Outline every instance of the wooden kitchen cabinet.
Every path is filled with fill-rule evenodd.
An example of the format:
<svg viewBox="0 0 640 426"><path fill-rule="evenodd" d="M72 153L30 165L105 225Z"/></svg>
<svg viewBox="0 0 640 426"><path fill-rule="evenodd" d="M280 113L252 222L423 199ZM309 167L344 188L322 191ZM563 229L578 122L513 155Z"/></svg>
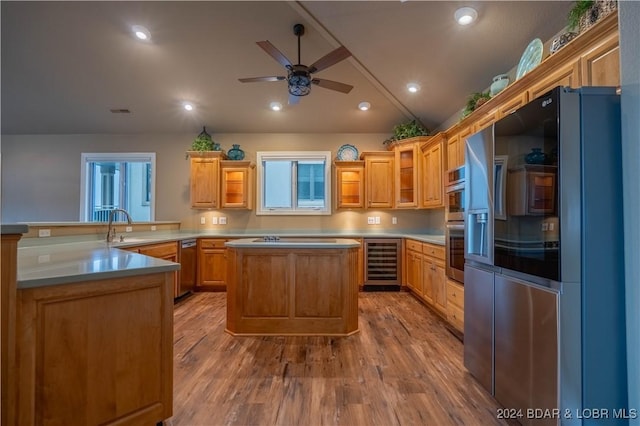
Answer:
<svg viewBox="0 0 640 426"><path fill-rule="evenodd" d="M359 160L354 161L334 161L336 188L336 209L363 208L365 195L365 161Z"/></svg>
<svg viewBox="0 0 640 426"><path fill-rule="evenodd" d="M620 61L619 40L618 33L613 33L603 40L601 44L582 55L581 60L581 74L582 86L607 86L620 87Z"/></svg>
<svg viewBox="0 0 640 426"><path fill-rule="evenodd" d="M197 243L198 261L198 277L196 289L202 291L226 291L227 281L227 249L225 245L226 239L208 239L198 239Z"/></svg>
<svg viewBox="0 0 640 426"><path fill-rule="evenodd" d="M448 279L446 280L446 291L447 299L446 303L447 321L457 330L461 333L464 333L464 286L458 282Z"/></svg>
<svg viewBox="0 0 640 426"><path fill-rule="evenodd" d="M180 263L178 255L178 242L172 242L155 244L131 247L127 247L126 250L136 252L144 255L169 261L176 263ZM173 273L173 277L174 299L179 296L180 275L178 270Z"/></svg>
<svg viewBox="0 0 640 426"><path fill-rule="evenodd" d="M406 284L409 289L417 295L421 297L423 292L422 283L422 243L414 240L405 240Z"/></svg>
<svg viewBox="0 0 640 426"><path fill-rule="evenodd" d="M366 208L390 208L394 207L394 166L395 156L394 152L362 152L361 157L365 162L365 177L366 181L365 188Z"/></svg>
<svg viewBox="0 0 640 426"><path fill-rule="evenodd" d="M393 142L388 147L394 151L395 171L395 208L416 208L420 206L421 184L421 160L420 145L429 139L427 137L415 137Z"/></svg>
<svg viewBox="0 0 640 426"><path fill-rule="evenodd" d="M580 87L580 71L579 60L574 61L566 64L554 72L534 83L528 90L528 96L531 101L552 89L558 86L569 86L573 88Z"/></svg>
<svg viewBox="0 0 640 426"><path fill-rule="evenodd" d="M221 208L253 209L254 171L255 166L249 161L238 161L220 160L220 180Z"/></svg>
<svg viewBox="0 0 640 426"><path fill-rule="evenodd" d="M444 195L443 178L444 174L443 165L445 161L445 151L444 147L445 141L444 133L440 133L421 146L422 156L422 180L421 185L422 189L421 206L425 208L437 208L444 207Z"/></svg>
<svg viewBox="0 0 640 426"><path fill-rule="evenodd" d="M425 301L444 317L446 316L446 280L444 258L445 260L445 252L444 247L427 243L423 243L423 264L422 268L423 276L423 297Z"/></svg>
<svg viewBox="0 0 640 426"><path fill-rule="evenodd" d="M190 196L192 208L219 208L220 178L220 161L226 158L224 154L220 151L212 151L208 152L188 152L190 159Z"/></svg>
<svg viewBox="0 0 640 426"><path fill-rule="evenodd" d="M466 138L473 134L473 128L471 125L470 127L462 128L459 132L447 137L447 150L446 154L447 162L447 170L451 170L463 166L465 162L465 150Z"/></svg>

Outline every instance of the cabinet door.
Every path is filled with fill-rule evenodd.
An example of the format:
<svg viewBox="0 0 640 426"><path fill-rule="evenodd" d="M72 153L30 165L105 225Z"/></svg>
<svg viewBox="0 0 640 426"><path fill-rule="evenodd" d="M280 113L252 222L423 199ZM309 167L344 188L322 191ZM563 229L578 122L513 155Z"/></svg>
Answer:
<svg viewBox="0 0 640 426"><path fill-rule="evenodd" d="M394 180L394 162L393 153L388 153L392 156L373 156L365 158L365 162L366 186L365 190L367 195L367 207L372 208L389 208L393 207Z"/></svg>
<svg viewBox="0 0 640 426"><path fill-rule="evenodd" d="M251 209L253 205L252 201L253 197L252 190L253 186L252 181L252 167L248 165L246 166L233 166L223 165L221 168L221 208L238 208Z"/></svg>
<svg viewBox="0 0 640 426"><path fill-rule="evenodd" d="M530 101L540 96L550 90L558 86L568 86L575 88L580 86L580 73L579 62L575 61L566 65L533 85L528 91Z"/></svg>
<svg viewBox="0 0 640 426"><path fill-rule="evenodd" d="M396 184L396 208L414 208L418 206L418 193L419 195L418 184L419 165L418 158L418 147L416 143L411 145L395 148L396 176L395 180Z"/></svg>
<svg viewBox="0 0 640 426"><path fill-rule="evenodd" d="M422 255L412 250L407 250L407 286L414 292L421 297L423 291L422 286Z"/></svg>
<svg viewBox="0 0 640 426"><path fill-rule="evenodd" d="M336 169L337 209L350 208L360 208L364 207L364 162L360 165L352 165L344 166L336 164Z"/></svg>
<svg viewBox="0 0 640 426"><path fill-rule="evenodd" d="M433 260L431 272L431 280L433 288L433 303L435 308L444 316L446 316L446 278L444 262L437 260Z"/></svg>
<svg viewBox="0 0 640 426"><path fill-rule="evenodd" d="M460 147L460 138L459 134L455 134L447 140L447 161L446 170L451 170L456 168L459 163L464 163L464 160L460 161L459 157Z"/></svg>
<svg viewBox="0 0 640 426"><path fill-rule="evenodd" d="M620 58L618 38L618 34L614 34L609 37L601 44L585 54L581 58L581 69L582 73L581 80L582 86L612 86L616 87L620 86Z"/></svg>
<svg viewBox="0 0 640 426"><path fill-rule="evenodd" d="M443 174L443 143L438 143L424 151L423 162L423 174L424 178L422 184L423 189L422 206L429 208L443 207L443 184L442 180Z"/></svg>
<svg viewBox="0 0 640 426"><path fill-rule="evenodd" d="M219 162L218 158L207 158L191 157L190 185L190 195L192 208L218 208L218 196L219 188L218 184Z"/></svg>
<svg viewBox="0 0 640 426"><path fill-rule="evenodd" d="M510 114L519 108L527 103L528 99L528 93L526 91L504 102L498 107L497 118L498 119Z"/></svg>
<svg viewBox="0 0 640 426"><path fill-rule="evenodd" d="M226 248L224 244L227 241L223 239L203 239L198 241L198 278L197 287L202 290L222 291L226 290L227 276L227 263Z"/></svg>
<svg viewBox="0 0 640 426"><path fill-rule="evenodd" d="M144 255L177 263L179 263L177 242L172 242L168 243L164 243L144 246L140 246L137 250L137 252ZM180 276L178 270L173 273L173 278L174 298L179 297L179 282Z"/></svg>
<svg viewBox="0 0 640 426"><path fill-rule="evenodd" d="M423 298L429 305L434 306L433 276L432 271L433 265L433 261L427 256L422 256L422 286L423 284L422 292Z"/></svg>

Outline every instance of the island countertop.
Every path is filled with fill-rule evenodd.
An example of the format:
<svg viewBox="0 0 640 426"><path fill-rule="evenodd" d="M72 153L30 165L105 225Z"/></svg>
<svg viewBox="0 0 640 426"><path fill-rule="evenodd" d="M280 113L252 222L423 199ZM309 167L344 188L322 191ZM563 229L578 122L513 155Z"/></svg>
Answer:
<svg viewBox="0 0 640 426"><path fill-rule="evenodd" d="M257 248L341 248L359 247L360 243L356 240L344 238L303 237L273 237L245 238L233 240L225 243L228 247L236 248L239 247L246 248L250 247Z"/></svg>

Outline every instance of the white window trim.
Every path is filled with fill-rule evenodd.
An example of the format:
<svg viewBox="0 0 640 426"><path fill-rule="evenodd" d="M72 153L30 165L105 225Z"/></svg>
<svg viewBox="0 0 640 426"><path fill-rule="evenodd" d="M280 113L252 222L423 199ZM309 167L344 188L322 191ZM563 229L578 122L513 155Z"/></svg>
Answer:
<svg viewBox="0 0 640 426"><path fill-rule="evenodd" d="M151 188L150 221L155 221L155 198L156 193L155 189L156 181L156 153L140 153L126 152L124 153L115 152L111 153L81 153L81 174L80 197L80 211L79 215L80 221L88 221L88 212L86 200L88 199L88 188L87 163L95 161L112 161L116 162L127 161L149 161L151 164Z"/></svg>
<svg viewBox="0 0 640 426"><path fill-rule="evenodd" d="M332 201L331 184L331 151L257 151L256 156L257 170L256 215L331 215L332 210L331 199ZM298 208L294 205L291 209L265 209L263 205L263 200L264 196L263 191L264 173L263 160L291 160L295 161L308 160L323 160L325 164L325 208Z"/></svg>

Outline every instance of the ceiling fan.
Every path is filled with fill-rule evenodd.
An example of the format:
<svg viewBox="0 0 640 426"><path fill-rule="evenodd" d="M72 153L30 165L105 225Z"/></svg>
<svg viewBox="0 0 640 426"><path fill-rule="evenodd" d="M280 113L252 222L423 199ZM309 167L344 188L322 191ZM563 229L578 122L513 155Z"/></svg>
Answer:
<svg viewBox="0 0 640 426"><path fill-rule="evenodd" d="M256 42L264 51L287 69L287 76L275 76L244 78L238 80L243 83L252 82L277 81L287 81L289 94L289 104L298 104L300 96L305 96L309 94L311 90L311 84L328 89L344 93L349 93L354 86L330 80L312 77L312 74L327 68L351 56L351 54L343 45L319 59L311 65L307 66L300 63L300 38L306 30L302 24L296 24L293 28L294 35L298 36L298 63L294 64L271 43L268 40Z"/></svg>

